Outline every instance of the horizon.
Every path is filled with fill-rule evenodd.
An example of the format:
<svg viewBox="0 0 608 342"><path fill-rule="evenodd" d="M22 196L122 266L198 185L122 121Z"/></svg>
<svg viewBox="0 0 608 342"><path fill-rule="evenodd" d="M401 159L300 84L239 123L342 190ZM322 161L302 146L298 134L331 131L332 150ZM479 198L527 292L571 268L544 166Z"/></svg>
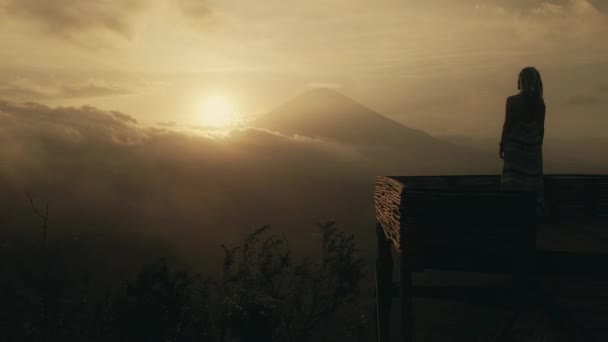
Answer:
<svg viewBox="0 0 608 342"><path fill-rule="evenodd" d="M608 126L606 97L608 73L608 48L599 43L608 31L608 11L601 1L575 0L529 1L465 1L456 3L439 0L422 3L415 1L396 3L385 1L372 5L360 1L298 2L291 8L276 0L261 7L234 1L157 0L149 2L137 0L100 5L65 0L56 6L33 0L2 0L0 4L0 35L6 46L0 54L0 98L20 102L32 101L52 106L93 106L103 110L121 111L147 125L174 121L189 125L205 125L201 105L207 97L221 97L233 110L239 120L249 121L308 88L320 85L330 86L402 124L438 136L460 135L489 137L498 135L506 97L515 93L517 72L527 65L536 65L545 79L550 131L567 139L603 137ZM299 18L293 23L286 22L282 16L291 13ZM86 21L75 15L79 10L84 17L98 15L97 19ZM324 28L332 28L326 34L318 35Z"/></svg>

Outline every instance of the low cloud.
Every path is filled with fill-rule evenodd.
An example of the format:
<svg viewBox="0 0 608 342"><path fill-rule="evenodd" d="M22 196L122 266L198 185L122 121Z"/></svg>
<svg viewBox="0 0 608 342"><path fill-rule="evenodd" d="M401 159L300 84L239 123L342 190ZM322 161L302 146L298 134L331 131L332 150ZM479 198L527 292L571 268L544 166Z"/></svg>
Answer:
<svg viewBox="0 0 608 342"><path fill-rule="evenodd" d="M177 5L187 25L192 29L206 31L215 27L219 23L221 22L225 24L230 21L234 24L238 25L228 12L222 11L215 7L211 6L210 2L206 0L177 0Z"/></svg>
<svg viewBox="0 0 608 342"><path fill-rule="evenodd" d="M253 227L270 224L305 246L314 222L334 218L347 230L355 233L364 241L372 241L374 232L373 185L375 176L385 174L429 174L446 173L459 166L455 159L467 167L478 162L472 155L437 155L427 150L411 154L421 146L400 146L396 151L370 145L356 148L327 139L319 139L252 128L239 128L220 133L203 131L170 122L150 127L143 126L128 114L89 107L51 107L40 104L0 101L0 204L0 216L4 228L0 232L0 240L13 232L33 231L37 225L25 195L26 191L50 202L53 239L61 239L63 234L106 235L123 239L142 236L155 238L178 249L182 253L215 258L220 251L218 244L241 238L243 233ZM475 169L465 173L488 173L487 169Z"/></svg>
<svg viewBox="0 0 608 342"><path fill-rule="evenodd" d="M588 0L588 3L592 5L595 9L606 15L607 13L608 15L608 2L607 2L604 0Z"/></svg>
<svg viewBox="0 0 608 342"><path fill-rule="evenodd" d="M52 99L66 99L87 98L124 95L134 93L131 89L114 83L101 80L69 81L62 81L46 79L14 78L10 79L0 80L0 98L8 99L16 101L38 101Z"/></svg>
<svg viewBox="0 0 608 342"><path fill-rule="evenodd" d="M205 19L213 14L213 10L209 7L208 1L202 0L177 0L178 4L184 15L190 18L199 19Z"/></svg>
<svg viewBox="0 0 608 342"><path fill-rule="evenodd" d="M400 146L398 151L370 145L355 147L330 140L296 135L290 136L263 129L242 127L223 132L209 132L172 123L145 128L128 114L89 107L51 107L32 102L24 103L0 101L0 190L0 204L0 214L7 229L0 233L0 238L16 229L30 229L35 225L24 193L29 190L36 198L49 198L53 220L54 237L71 232L102 234L114 236L149 236L179 247L180 253L217 254L219 243L240 237L243 230L268 223L305 244L315 222L330 219L338 220L346 229L365 239L373 237L373 182L378 174L437 172L451 166L448 156L428 156L424 159L411 157L422 154L417 147ZM459 158L461 164L472 165L471 159Z"/></svg>
<svg viewBox="0 0 608 342"><path fill-rule="evenodd" d="M597 105L603 103L603 99L601 97L594 94L577 94L579 95L574 95L567 98L567 103L571 105L578 106L588 106Z"/></svg>
<svg viewBox="0 0 608 342"><path fill-rule="evenodd" d="M532 9L532 13L540 15L560 15L565 13L564 5L560 4L557 4L549 2L544 2L539 5L539 6Z"/></svg>
<svg viewBox="0 0 608 342"><path fill-rule="evenodd" d="M318 220L333 218L345 223L352 222L350 211L356 208L354 217L361 218L363 208L371 209L371 197L368 192L373 181L373 174L362 177L364 168L356 151L338 143L303 137L288 137L275 132L251 128L235 129L220 135L173 125L155 129L141 126L127 114L88 107L50 107L35 103L19 103L0 101L0 175L0 203L11 203L0 208L0 215L7 226L18 228L31 218L24 195L28 190L38 197L50 199L56 235L66 231L94 232L112 235L135 233L158 237L185 250L215 247L212 252L219 252L218 243L230 240L249 227L270 223L297 232L299 228L309 228Z"/></svg>
<svg viewBox="0 0 608 342"><path fill-rule="evenodd" d="M150 128L138 125L137 120L130 115L116 111L105 111L90 106L76 107L50 107L33 102L19 103L0 100L0 112L3 113L2 119L2 135L21 139L24 145L28 144L28 137L39 136L49 136L48 132L56 132L55 127L61 126L65 132L75 132L86 141L96 144L137 145L144 146L152 141L162 140L167 138L163 135L155 135ZM324 158L333 159L340 157L341 152L350 151L341 155L356 156L356 151L333 141L300 136L286 136L280 133L257 128L238 128L217 133L205 131L200 129L189 129L174 122L162 122L157 124L165 128L164 132L168 135L185 139L194 138L193 142L200 143L202 151L221 142L227 145L242 147L242 150L269 149L296 152L300 150L310 152L318 151L320 156L327 154ZM214 151L207 150L209 155L214 155Z"/></svg>
<svg viewBox="0 0 608 342"><path fill-rule="evenodd" d="M166 127L174 127L178 126L177 122L175 121L160 121L162 122L157 122L158 127L159 126Z"/></svg>
<svg viewBox="0 0 608 342"><path fill-rule="evenodd" d="M503 11L514 12L522 14L543 15L559 15L567 13L584 12L594 11L603 12L608 9L601 0L487 0L483 1L474 1L474 7L477 9L502 9Z"/></svg>
<svg viewBox="0 0 608 342"><path fill-rule="evenodd" d="M31 102L25 103L16 103L4 101L0 101L0 111L4 114L0 121L2 121L1 136L11 138L12 144L18 143L23 151L27 150L32 140L47 141L55 146L73 143L103 145L107 144L132 145L140 143L146 138L147 134L136 125L137 121L129 115L115 111L104 111L88 106L78 108L74 107L60 107L54 108Z"/></svg>
<svg viewBox="0 0 608 342"><path fill-rule="evenodd" d="M128 38L133 34L133 16L141 11L147 1L142 0L122 0L106 1L84 0L55 0L51 1L41 0L9 0L4 6L4 11L9 15L32 23L39 27L41 31L54 36L71 39L88 32L105 32Z"/></svg>

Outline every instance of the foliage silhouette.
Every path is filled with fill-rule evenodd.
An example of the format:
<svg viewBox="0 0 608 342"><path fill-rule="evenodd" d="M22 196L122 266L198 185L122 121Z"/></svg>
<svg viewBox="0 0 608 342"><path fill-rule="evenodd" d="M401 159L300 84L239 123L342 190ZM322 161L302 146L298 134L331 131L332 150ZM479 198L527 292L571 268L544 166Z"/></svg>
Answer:
<svg viewBox="0 0 608 342"><path fill-rule="evenodd" d="M222 331L241 341L275 341L279 340L304 341L310 338L311 334L321 321L332 317L336 312L358 296L359 285L364 276L363 259L357 258L354 237L339 230L334 221L318 225L322 232L322 243L320 253L316 258L309 256L299 261L293 261L286 239L274 235L264 236L270 227L264 226L252 233L241 246L230 248L223 246L225 253L224 264L223 287L225 295Z"/></svg>
<svg viewBox="0 0 608 342"><path fill-rule="evenodd" d="M172 272L164 259L153 264L145 266L133 281L128 283L116 298L112 314L112 320L113 335L120 341L177 341L200 341L211 340L209 308L209 281L198 275L191 275L187 272L181 271Z"/></svg>
<svg viewBox="0 0 608 342"><path fill-rule="evenodd" d="M55 239L48 241L44 256L47 260L48 272L40 273L38 238L27 249L17 246L1 250L0 267L4 281L0 282L0 300L3 304L0 341L144 341L148 342L159 341L191 342L198 341L306 341L335 330L335 326L325 327L320 323L325 320L341 320L338 316L358 295L358 287L363 275L363 262L357 255L352 236L340 231L333 221L319 226L323 234L319 251L307 257L295 260L286 238L271 234L268 226L261 227L248 236L240 245L229 248L224 245L224 261L221 274L215 279L177 268L164 259L143 266L128 280L117 274L101 276L96 270L104 263L111 262L110 269L116 268L116 262L130 262L114 258L112 248L104 249L103 260L93 261L73 250L75 243ZM40 299L48 295L48 322L41 316ZM81 246L81 251L89 250Z"/></svg>

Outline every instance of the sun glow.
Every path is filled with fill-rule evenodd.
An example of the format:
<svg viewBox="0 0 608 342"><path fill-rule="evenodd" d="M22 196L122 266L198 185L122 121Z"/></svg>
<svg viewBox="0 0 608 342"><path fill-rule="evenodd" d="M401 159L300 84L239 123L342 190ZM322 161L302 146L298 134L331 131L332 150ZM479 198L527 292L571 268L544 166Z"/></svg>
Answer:
<svg viewBox="0 0 608 342"><path fill-rule="evenodd" d="M202 102L201 117L202 124L206 127L215 128L225 128L233 124L235 111L233 106L224 96L214 95L207 98Z"/></svg>

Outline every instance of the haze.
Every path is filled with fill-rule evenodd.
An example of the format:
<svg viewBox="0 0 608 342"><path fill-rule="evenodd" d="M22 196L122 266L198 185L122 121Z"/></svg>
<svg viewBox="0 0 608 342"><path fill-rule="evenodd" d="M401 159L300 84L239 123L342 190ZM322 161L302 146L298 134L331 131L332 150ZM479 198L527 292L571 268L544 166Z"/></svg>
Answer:
<svg viewBox="0 0 608 342"><path fill-rule="evenodd" d="M606 116L608 84L608 45L602 43L608 30L608 7L600 0L557 0L541 1L473 0L389 1L332 0L287 1L187 0L61 1L1 0L0 5L0 98L17 101L34 101L52 105L74 106L87 105L125 112L146 124L168 121L196 125L201 123L200 102L211 93L229 98L241 117L247 120L266 111L306 88L321 85L333 87L405 125L425 130L434 135L493 137L498 135L503 115L504 97L515 91L516 73L525 65L536 65L544 75L549 109L548 131L551 137L576 138L581 136L602 137L608 125Z"/></svg>
<svg viewBox="0 0 608 342"><path fill-rule="evenodd" d="M376 239L373 189L376 175L500 174L502 163L497 153L507 97L515 93L518 72L528 64L537 67L543 76L547 109L543 156L545 173L608 173L608 43L608 6L605 0L258 0L0 0L0 256L0 270L14 270L9 288L20 289L31 277L40 250L40 220L32 211L27 193L39 207L49 206L48 253L64 274L91 275L91 283L118 285L146 263L162 256L205 272L222 267L222 242L233 246L258 227L269 223L276 234L287 237L295 254L318 255L320 238L314 223L334 219L342 230L356 235L356 246L371 271L363 286L362 301L372 297ZM12 300L26 317L38 313L37 298L34 290L27 301L9 291L0 291L0 302ZM10 305L0 316L20 322ZM30 324L7 324L27 336ZM465 336L477 330L459 323ZM366 317L375 317L370 301ZM443 311L430 307L434 317Z"/></svg>

